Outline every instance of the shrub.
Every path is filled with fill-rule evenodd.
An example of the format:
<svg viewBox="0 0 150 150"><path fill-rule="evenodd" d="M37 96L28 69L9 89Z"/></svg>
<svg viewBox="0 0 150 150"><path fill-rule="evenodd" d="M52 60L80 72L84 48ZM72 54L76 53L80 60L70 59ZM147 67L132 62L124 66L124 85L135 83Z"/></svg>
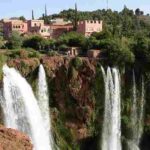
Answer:
<svg viewBox="0 0 150 150"><path fill-rule="evenodd" d="M59 50L62 51L66 51L68 48L68 46L64 44L63 44L59 46Z"/></svg>
<svg viewBox="0 0 150 150"><path fill-rule="evenodd" d="M42 39L44 38L38 35L35 36L33 36L28 38L23 41L23 46L27 48L32 48L36 50L41 50L43 46L44 42L45 44L45 39Z"/></svg>
<svg viewBox="0 0 150 150"><path fill-rule="evenodd" d="M21 50L20 53L20 58L24 59L28 58L28 52L25 50Z"/></svg>
<svg viewBox="0 0 150 150"><path fill-rule="evenodd" d="M81 67L83 63L81 58L77 57L75 58L74 58L72 62L74 67L76 68L74 69L79 69Z"/></svg>
<svg viewBox="0 0 150 150"><path fill-rule="evenodd" d="M34 50L35 51L30 52L29 55L30 58L34 57L39 58L40 58L40 53Z"/></svg>
<svg viewBox="0 0 150 150"><path fill-rule="evenodd" d="M22 45L22 41L23 41L21 36L20 36L19 32L15 31L13 31L10 36L7 43L6 42L6 47L10 49L17 49L21 47Z"/></svg>
<svg viewBox="0 0 150 150"><path fill-rule="evenodd" d="M50 56L58 56L59 55L57 51L48 51L47 55Z"/></svg>
<svg viewBox="0 0 150 150"><path fill-rule="evenodd" d="M0 80L1 80L3 75L2 68L4 64L5 64L7 60L7 56L3 54L0 54Z"/></svg>

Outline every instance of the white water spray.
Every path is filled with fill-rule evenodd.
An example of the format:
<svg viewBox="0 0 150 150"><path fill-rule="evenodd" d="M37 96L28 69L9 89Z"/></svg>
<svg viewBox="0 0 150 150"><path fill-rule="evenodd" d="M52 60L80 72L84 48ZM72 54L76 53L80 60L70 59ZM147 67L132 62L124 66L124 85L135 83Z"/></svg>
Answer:
<svg viewBox="0 0 150 150"><path fill-rule="evenodd" d="M7 127L14 128L23 131L27 132L30 136L32 140L34 147L35 150L51 150L49 138L47 131L45 128L40 110L38 106L37 101L34 95L30 85L28 83L16 70L5 65L3 68L4 76L4 95L4 99L1 101L4 112L5 118L5 123Z"/></svg>
<svg viewBox="0 0 150 150"><path fill-rule="evenodd" d="M120 98L120 80L119 71L115 68L112 69L112 72L110 68L107 69L107 75L105 75L105 72L103 68L102 67L102 71L105 84L105 103L104 120L103 127L102 138L101 149L104 150L121 150L121 129L120 125L121 119Z"/></svg>
<svg viewBox="0 0 150 150"><path fill-rule="evenodd" d="M53 145L53 141L51 129L51 120L50 116L49 103L48 90L46 78L46 75L43 65L40 65L39 69L38 82L38 92L37 90L38 102L39 106L44 120L45 130L46 128L47 133L49 133L49 134L51 145Z"/></svg>
<svg viewBox="0 0 150 150"><path fill-rule="evenodd" d="M144 80L142 77L141 90L141 94L138 98L137 95L137 91L135 78L135 74L133 71L133 97L132 106L131 119L132 131L132 135L131 139L128 143L128 146L130 150L139 150L139 146L141 138L143 131L143 122L144 112L145 96L144 84Z"/></svg>

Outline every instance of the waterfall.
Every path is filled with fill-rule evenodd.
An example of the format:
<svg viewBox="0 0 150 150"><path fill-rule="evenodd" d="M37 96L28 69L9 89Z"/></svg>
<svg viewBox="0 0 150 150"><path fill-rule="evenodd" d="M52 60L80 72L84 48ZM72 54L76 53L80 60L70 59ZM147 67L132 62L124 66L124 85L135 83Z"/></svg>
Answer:
<svg viewBox="0 0 150 150"><path fill-rule="evenodd" d="M144 83L144 79L142 76L141 90L141 100L139 104L140 106L139 116L139 120L138 135L138 143L140 143L140 140L143 133L143 128L144 116L144 112L145 98L145 92Z"/></svg>
<svg viewBox="0 0 150 150"><path fill-rule="evenodd" d="M45 124L43 123L43 119L36 99L34 95L31 87L28 83L15 69L11 68L10 68L6 65L4 65L3 69L4 77L3 82L4 86L3 93L4 97L5 98L1 99L1 104L3 108L5 120L5 124L7 127L14 128L27 133L31 137L34 147L35 150L51 150L49 138L47 131L45 128Z"/></svg>
<svg viewBox="0 0 150 150"><path fill-rule="evenodd" d="M132 136L134 137L132 137L134 141L135 144L137 140L137 131L138 133L137 128L138 119L137 106L137 96L136 83L135 78L135 74L133 71L133 97L132 106L131 119L131 123L133 128L134 126Z"/></svg>
<svg viewBox="0 0 150 150"><path fill-rule="evenodd" d="M120 80L119 71L115 68L112 69L108 68L107 71L107 75L106 75L104 70L102 67L102 72L104 80L105 86L105 101L104 120L103 125L102 138L101 149L104 150L121 150L121 129L120 125L121 119L120 98L120 92L121 94L120 87Z"/></svg>
<svg viewBox="0 0 150 150"><path fill-rule="evenodd" d="M49 133L51 145L53 145L53 140L51 130L51 122L50 115L49 104L48 89L46 79L46 75L43 65L40 65L39 69L38 82L38 88L37 92L38 102L42 115L44 119L44 122L45 128L47 131L47 133Z"/></svg>
<svg viewBox="0 0 150 150"><path fill-rule="evenodd" d="M139 150L139 145L140 141L143 131L143 120L145 99L144 82L144 80L142 76L141 88L141 92L139 97L137 97L137 90L136 85L135 74L133 71L133 97L132 106L131 117L132 133L131 141L128 142L129 149L132 150Z"/></svg>

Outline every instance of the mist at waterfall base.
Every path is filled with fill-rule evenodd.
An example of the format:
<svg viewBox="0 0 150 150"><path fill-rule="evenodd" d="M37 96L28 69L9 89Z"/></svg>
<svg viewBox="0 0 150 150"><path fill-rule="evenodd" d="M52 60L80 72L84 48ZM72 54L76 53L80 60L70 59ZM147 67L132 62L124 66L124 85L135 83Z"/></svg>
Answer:
<svg viewBox="0 0 150 150"><path fill-rule="evenodd" d="M49 136L50 134L50 121L48 118L49 113L47 91L46 81L42 81L45 80L45 73L42 66L40 66L39 77L39 82L43 82L41 83L37 83L42 86L38 88L38 91L44 93L39 93L39 104L41 105L39 108L38 102L34 95L32 88L26 80L26 79L21 76L20 73L13 68L9 68L6 64L3 67L4 78L3 79L3 98L1 98L1 104L4 112L5 126L9 128L13 128L28 134L30 137L34 146L34 150L52 150L52 148L50 140L51 136ZM44 113L40 111L44 109ZM41 73L43 74L41 77ZM43 97L43 101L41 100Z"/></svg>

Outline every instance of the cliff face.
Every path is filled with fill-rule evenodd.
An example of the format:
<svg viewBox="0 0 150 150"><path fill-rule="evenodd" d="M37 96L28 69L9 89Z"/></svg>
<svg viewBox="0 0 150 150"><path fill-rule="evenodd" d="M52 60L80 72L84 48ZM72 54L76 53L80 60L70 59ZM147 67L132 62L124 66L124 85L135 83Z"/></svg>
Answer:
<svg viewBox="0 0 150 150"><path fill-rule="evenodd" d="M98 133L97 128L95 128L96 121L99 122L95 118L97 114L95 113L96 105L96 95L94 89L95 89L96 69L97 61L91 61L86 58L75 58L71 59L60 57L52 57L50 58L43 58L42 62L46 70L48 77L48 82L50 94L50 104L53 109L52 115L53 117L53 125L57 138L59 134L62 138L62 143L58 143L61 147L62 150L67 149L70 145L71 149L77 149L79 144L81 141L94 136L94 134ZM60 139L57 141L61 141Z"/></svg>
<svg viewBox="0 0 150 150"><path fill-rule="evenodd" d="M0 150L32 150L33 148L33 147L30 141L29 137L24 134L19 132L19 131L12 129L8 129L2 126L0 126Z"/></svg>
<svg viewBox="0 0 150 150"><path fill-rule="evenodd" d="M104 103L104 83L99 60L90 60L87 58L71 58L58 56L48 57L46 56L39 59L37 58L22 58L12 59L8 61L8 65L17 69L25 76L32 86L34 90L36 89L38 73L38 67L41 62L46 70L47 77L47 81L49 89L49 95L51 111L52 121L52 125L54 136L55 141L61 150L89 150L95 150L99 149L99 144L103 121ZM122 141L123 143L130 139L130 133L131 129L130 122L131 107L132 95L132 89L133 85L132 81L133 73L133 68L128 68L130 69L125 69L125 74L123 71L121 74L122 98L121 97L122 103L121 105L122 109L122 116L121 120L122 128ZM145 115L144 132L142 140L141 147L146 144L142 144L149 138L150 132L150 124L149 97L150 83L146 82L145 92L147 105L146 106ZM141 75L136 74L137 86L137 90L139 93L141 89L140 80Z"/></svg>

